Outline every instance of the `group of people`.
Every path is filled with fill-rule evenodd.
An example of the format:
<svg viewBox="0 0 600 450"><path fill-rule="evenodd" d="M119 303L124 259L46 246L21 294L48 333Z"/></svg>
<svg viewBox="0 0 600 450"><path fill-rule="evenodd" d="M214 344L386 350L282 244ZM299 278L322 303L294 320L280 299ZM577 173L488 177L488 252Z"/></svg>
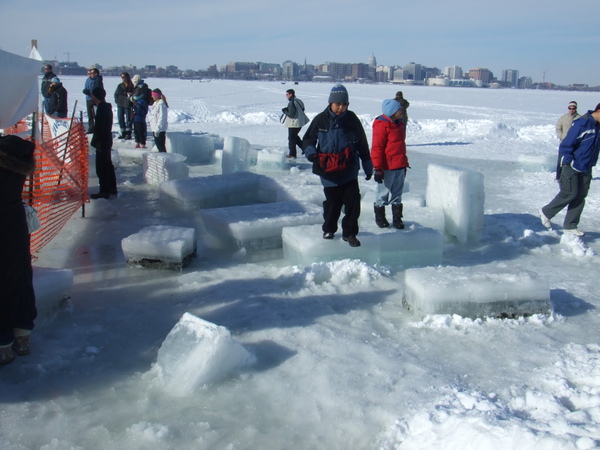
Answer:
<svg viewBox="0 0 600 450"><path fill-rule="evenodd" d="M44 73L41 84L41 93L43 101L44 112L52 117L65 118L67 117L68 109L68 94L59 78L54 74L52 65L48 64L44 66Z"/></svg>
<svg viewBox="0 0 600 450"><path fill-rule="evenodd" d="M547 204L539 210L540 219L543 226L552 229L551 219L566 207L567 209L563 224L564 232L577 236L586 235L578 227L592 179L592 168L596 165L600 151L600 102L595 108L580 116L577 111L577 104L574 100L568 104L568 112L560 117L556 125L556 134L560 142L559 146L556 178L559 184L559 193Z"/></svg>
<svg viewBox="0 0 600 450"><path fill-rule="evenodd" d="M154 136L154 142L159 152L166 152L166 133L168 126L168 103L161 90L157 88L151 91L143 79L137 74L132 77L126 71L120 75L122 81L117 86L114 93L114 97L117 108L117 116L120 129L119 139L128 140L132 139L132 133L136 148L146 149L147 126L146 122L148 114L150 126ZM106 198L117 194L116 176L111 157L111 151L113 143L112 130L113 118L112 105L105 101L106 91L104 90L102 77L97 68L91 68L88 72L88 78L83 91L88 102L88 133L92 135L91 144L96 150L96 171L99 181L99 192L90 195L91 199Z"/></svg>
<svg viewBox="0 0 600 450"><path fill-rule="evenodd" d="M296 147L300 147L303 153L312 164L312 171L320 177L324 190L323 214L324 220L322 228L324 239L333 239L338 229L338 223L343 207L344 215L341 223L343 240L353 247L362 245L357 237L359 230L358 220L361 212L361 198L358 181L358 175L361 164L367 181L374 176L377 186L374 210L376 224L383 229L390 226L384 208L391 204L393 227L404 229L403 218L402 192L409 163L406 153L406 109L410 105L399 91L394 99L385 99L382 104L382 113L374 120L371 150L363 127L355 113L349 110L349 93L343 84L337 84L331 90L326 109L314 117L302 139L298 138L300 130L309 120L304 112L305 106L292 89L286 91L288 105L282 109L285 119L283 123L288 129L288 158L296 158Z"/></svg>

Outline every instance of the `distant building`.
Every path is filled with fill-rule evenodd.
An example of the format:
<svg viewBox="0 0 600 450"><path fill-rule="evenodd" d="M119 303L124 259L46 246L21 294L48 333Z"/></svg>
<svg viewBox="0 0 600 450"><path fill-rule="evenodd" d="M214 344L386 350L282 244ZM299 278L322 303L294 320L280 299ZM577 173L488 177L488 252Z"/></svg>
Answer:
<svg viewBox="0 0 600 450"><path fill-rule="evenodd" d="M469 78L475 80L481 81L483 85L488 85L493 79L493 73L489 69L485 68L475 68L469 70Z"/></svg>
<svg viewBox="0 0 600 450"><path fill-rule="evenodd" d="M449 66L451 67L447 67L444 69L444 73L448 78L453 79L462 79L463 77L463 71L461 67L457 66Z"/></svg>
<svg viewBox="0 0 600 450"><path fill-rule="evenodd" d="M502 71L502 76L501 80L503 87L518 87L519 77L519 71L512 69L507 69Z"/></svg>
<svg viewBox="0 0 600 450"><path fill-rule="evenodd" d="M403 75L404 79L418 81L423 81L422 69L422 65L411 62L404 67L405 75Z"/></svg>

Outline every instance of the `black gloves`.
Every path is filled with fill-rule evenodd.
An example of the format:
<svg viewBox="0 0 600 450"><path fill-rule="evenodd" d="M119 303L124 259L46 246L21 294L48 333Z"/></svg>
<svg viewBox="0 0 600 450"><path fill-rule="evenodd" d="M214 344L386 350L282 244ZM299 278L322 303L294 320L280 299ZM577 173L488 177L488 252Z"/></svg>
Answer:
<svg viewBox="0 0 600 450"><path fill-rule="evenodd" d="M316 159L317 161L317 154L315 153L308 155L305 157L309 160L307 161L314 162Z"/></svg>
<svg viewBox="0 0 600 450"><path fill-rule="evenodd" d="M383 171L381 170L375 170L374 175L374 180L378 183L380 184L383 183L384 175Z"/></svg>

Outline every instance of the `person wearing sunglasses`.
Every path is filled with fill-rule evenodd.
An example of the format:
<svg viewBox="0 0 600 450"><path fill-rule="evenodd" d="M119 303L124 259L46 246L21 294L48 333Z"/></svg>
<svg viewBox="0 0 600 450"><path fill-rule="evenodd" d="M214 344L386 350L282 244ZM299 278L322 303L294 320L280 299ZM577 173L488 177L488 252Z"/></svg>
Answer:
<svg viewBox="0 0 600 450"><path fill-rule="evenodd" d="M566 136L574 120L580 117L577 111L577 102L571 101L568 105L568 112L561 116L558 121L556 125L556 133L557 137L561 142Z"/></svg>

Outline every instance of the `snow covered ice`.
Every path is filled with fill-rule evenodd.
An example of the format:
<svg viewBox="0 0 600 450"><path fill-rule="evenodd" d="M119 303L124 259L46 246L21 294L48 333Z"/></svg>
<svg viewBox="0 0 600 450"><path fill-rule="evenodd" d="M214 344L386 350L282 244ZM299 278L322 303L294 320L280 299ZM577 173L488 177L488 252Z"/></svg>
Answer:
<svg viewBox="0 0 600 450"><path fill-rule="evenodd" d="M410 191L405 196L404 220L408 229L381 231L401 236L427 227L441 235L440 215L424 202L431 163L482 174L485 195L482 224L477 242L442 241L440 269L453 267L469 278L502 266L514 274L528 273L547 284L553 312L512 319L476 318L444 313L423 315L402 306L406 268L394 261L384 264L350 258L290 265L281 253L248 252L225 247L202 226L202 211L239 205L290 201L321 205L323 188L302 156L277 168L259 164L261 150L286 152L288 131L278 122L287 84L264 82L216 81L208 83L151 78L150 86L160 88L169 100L169 133L215 136L215 159L194 163L187 160L190 178L151 185L144 181L142 155L129 141L114 141L120 161L117 171L119 197L87 203L85 219L77 213L33 263L39 267L73 271L70 300L48 316L43 310L32 336L32 354L0 369L0 433L3 449L244 449L248 448L349 449L596 449L600 443L600 308L600 295L595 282L599 271L600 185L594 178L580 225L585 237L562 236L561 213L549 231L542 226L536 212L559 191L549 167L523 167L523 157L555 159L557 144L553 127L570 100L577 100L581 112L599 103L598 93L419 87L400 87L410 104L407 135ZM186 313L217 327L257 360L240 370L226 371L221 351L202 361L216 368L216 377L192 385L182 397L172 396L154 374L161 346ZM182 272L128 266L120 241L148 226L195 228L199 254ZM369 137L383 98L393 98L398 86L347 84L351 108L361 120ZM376 234L372 210L376 184L360 175L362 252L374 251L364 243ZM249 142L244 158L250 172L222 174L224 140L229 135ZM302 83L294 87L310 119L324 109L332 84ZM70 107L83 104L83 77L60 77L69 93ZM217 194L220 177L241 178L249 187L230 197ZM317 245L330 244L353 250L339 241L324 243L318 223L306 238ZM113 92L119 79L105 77L106 92ZM189 180L203 180L203 188L182 186ZM200 342L189 338L185 348L196 349ZM249 200L230 204L247 191ZM169 194L162 187L183 183ZM97 189L92 166L90 191ZM197 196L206 187L208 198Z"/></svg>

